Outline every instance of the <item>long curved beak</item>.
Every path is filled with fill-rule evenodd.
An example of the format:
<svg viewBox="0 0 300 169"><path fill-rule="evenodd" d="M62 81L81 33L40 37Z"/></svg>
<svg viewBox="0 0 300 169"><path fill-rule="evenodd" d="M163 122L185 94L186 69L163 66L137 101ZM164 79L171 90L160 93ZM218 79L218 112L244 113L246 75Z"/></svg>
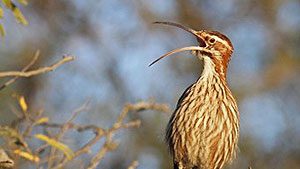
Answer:
<svg viewBox="0 0 300 169"><path fill-rule="evenodd" d="M169 56L176 53L184 51L198 50L202 51L206 45L205 41L202 38L199 34L199 32L192 29L184 26L180 24L171 22L153 22L153 24L161 24L173 26L177 27L186 31L196 36L197 40L199 44L199 46L195 46L185 47L173 50L161 56L150 64L149 63L149 67L156 63L157 62L165 57Z"/></svg>
<svg viewBox="0 0 300 169"><path fill-rule="evenodd" d="M180 28L196 36L197 38L198 36L197 31L196 31L192 29L177 23L171 22L162 22L156 21L158 22L153 22L153 24L161 24L173 26Z"/></svg>
<svg viewBox="0 0 300 169"><path fill-rule="evenodd" d="M200 47L205 47L206 45L205 41L204 40L200 35L200 33L203 31L196 31L190 28L177 23L171 22L153 22L153 24L162 24L172 26L174 26L184 30L192 34L196 37Z"/></svg>
<svg viewBox="0 0 300 169"><path fill-rule="evenodd" d="M176 49L169 52L161 56L157 59L151 63L150 62L149 67L156 63L157 62L165 57L169 56L176 53L184 51L188 51L195 50L193 51L197 50L201 51L205 48L197 46L188 46L190 47L185 47Z"/></svg>

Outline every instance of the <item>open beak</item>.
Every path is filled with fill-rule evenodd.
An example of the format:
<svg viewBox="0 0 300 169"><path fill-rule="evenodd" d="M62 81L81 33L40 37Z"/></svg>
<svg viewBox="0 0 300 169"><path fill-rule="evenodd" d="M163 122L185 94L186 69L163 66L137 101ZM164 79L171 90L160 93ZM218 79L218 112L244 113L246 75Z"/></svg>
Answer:
<svg viewBox="0 0 300 169"><path fill-rule="evenodd" d="M199 44L199 46L204 48L205 46L206 48L206 43L205 42L202 38L202 36L201 38L198 34L197 39L197 40Z"/></svg>
<svg viewBox="0 0 300 169"><path fill-rule="evenodd" d="M149 67L156 63L157 62L165 57L169 56L176 53L184 51L197 51L195 50L201 51L205 50L206 44L205 42L199 34L202 31L198 32L190 28L184 26L177 23L169 22L154 22L154 24L161 24L173 26L180 28L196 36L197 40L199 44L199 46L192 46L180 48L173 50L161 56L157 59L151 63L150 62Z"/></svg>

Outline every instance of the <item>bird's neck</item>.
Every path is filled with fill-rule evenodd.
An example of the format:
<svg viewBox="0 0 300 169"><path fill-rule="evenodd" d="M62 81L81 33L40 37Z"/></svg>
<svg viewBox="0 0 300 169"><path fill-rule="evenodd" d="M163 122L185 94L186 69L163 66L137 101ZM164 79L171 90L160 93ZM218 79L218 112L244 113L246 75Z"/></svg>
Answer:
<svg viewBox="0 0 300 169"><path fill-rule="evenodd" d="M208 81L214 79L212 78L217 78L226 83L226 67L220 66L221 64L216 61L215 61L208 57L204 57L203 59L204 63L202 74L200 79Z"/></svg>

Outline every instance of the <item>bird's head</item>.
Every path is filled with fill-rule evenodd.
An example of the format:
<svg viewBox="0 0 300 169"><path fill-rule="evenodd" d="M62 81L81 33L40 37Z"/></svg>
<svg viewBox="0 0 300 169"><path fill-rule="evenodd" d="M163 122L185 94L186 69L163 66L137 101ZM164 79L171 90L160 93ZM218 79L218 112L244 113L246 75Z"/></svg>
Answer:
<svg viewBox="0 0 300 169"><path fill-rule="evenodd" d="M200 48L207 49L202 51L207 51L207 55L209 57L211 57L211 59L223 60L225 59L226 60L230 58L233 51L233 47L231 41L224 35L219 32L215 31L200 30L202 31L195 31L194 34L197 38L198 43ZM192 53L200 57L205 57L206 52L201 52L201 50L192 50ZM199 51L200 51L200 52L196 52Z"/></svg>
<svg viewBox="0 0 300 169"><path fill-rule="evenodd" d="M193 55L194 55L201 59L205 59L205 58L209 59L213 62L216 67L216 70L221 72L222 73L226 74L226 72L227 66L230 60L231 55L233 51L233 47L231 42L228 37L227 37L221 33L216 31L212 31L204 30L196 31L190 28L184 26L180 24L169 22L153 22L156 24L163 24L178 27L192 34L196 37L198 42L198 46L193 46L185 47L173 50L163 55L150 64L150 66L152 65L161 59L167 56L183 51L191 51Z"/></svg>

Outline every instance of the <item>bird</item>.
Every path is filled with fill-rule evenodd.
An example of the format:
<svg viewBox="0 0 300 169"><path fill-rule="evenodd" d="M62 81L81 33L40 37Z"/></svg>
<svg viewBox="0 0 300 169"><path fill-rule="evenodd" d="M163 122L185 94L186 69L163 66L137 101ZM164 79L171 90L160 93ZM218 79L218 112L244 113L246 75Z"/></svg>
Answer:
<svg viewBox="0 0 300 169"><path fill-rule="evenodd" d="M174 169L221 169L230 164L236 158L236 154L238 147L239 130L240 122L239 113L236 101L231 91L228 86L226 75L228 66L234 49L232 44L229 38L218 31L204 30L197 31L177 23L171 22L153 22L156 24L161 24L173 26L180 28L192 34L196 37L198 44L194 46L185 47L173 50L163 55L151 63L149 67L161 59L179 52L186 51L191 51L192 54L203 61L203 69L199 78L183 92L182 96L178 100L177 105L168 123L166 131L166 141L173 159Z"/></svg>

